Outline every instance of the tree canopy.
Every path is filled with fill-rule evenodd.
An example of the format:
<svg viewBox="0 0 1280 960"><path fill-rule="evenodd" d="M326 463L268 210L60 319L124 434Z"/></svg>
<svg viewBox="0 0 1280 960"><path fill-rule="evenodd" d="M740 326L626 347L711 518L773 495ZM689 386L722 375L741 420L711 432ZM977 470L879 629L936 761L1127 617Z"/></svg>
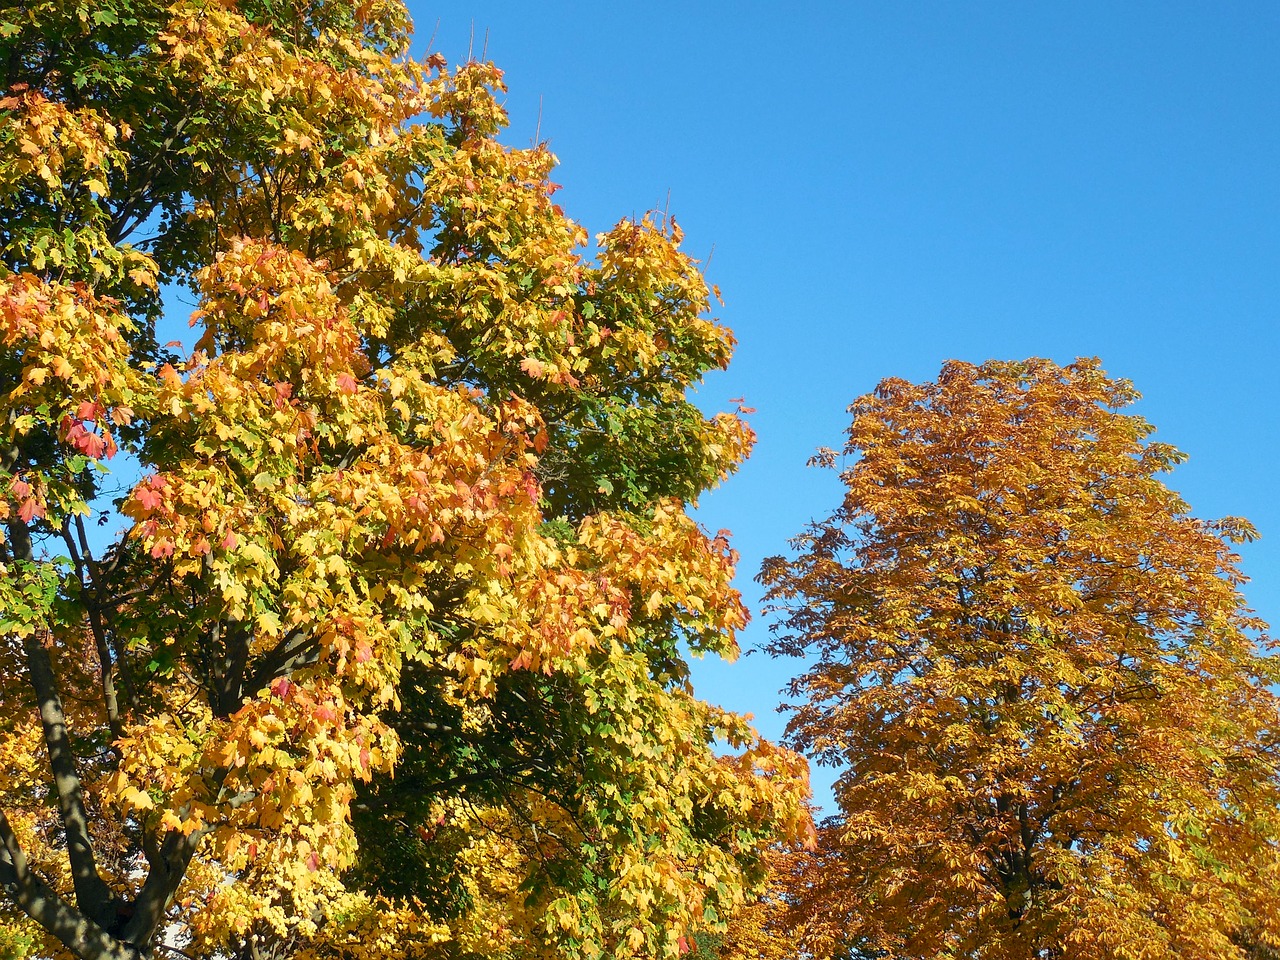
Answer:
<svg viewBox="0 0 1280 960"><path fill-rule="evenodd" d="M812 659L790 690L797 702L789 728L792 744L841 769L835 788L839 812L821 831L820 848L779 875L794 929L804 932L814 955L921 958L1234 958L1272 956L1280 944L1280 711L1273 688L1280 675L1265 628L1244 605L1234 545L1255 535L1244 520L1201 521L1159 478L1184 458L1140 417L1123 412L1139 395L1086 359L1065 367L1033 359L1022 363L946 363L937 381L918 385L892 378L853 403L842 472L844 503L795 541L795 557L770 559L761 572L771 603L784 614L771 649ZM843 455L827 450L818 462L834 469Z"/></svg>
<svg viewBox="0 0 1280 960"><path fill-rule="evenodd" d="M670 219L622 220L586 254L587 234L554 203L551 152L503 146L502 73L490 64L409 58L410 23L400 2L38 1L0 12L0 527L0 767L1 951L134 960L166 943L193 957L677 956L695 931L716 929L761 879L764 850L808 831L804 761L759 739L744 719L695 699L687 678L688 653L731 656L747 612L730 584L735 554L688 517L685 505L730 473L751 447L752 432L734 412L706 418L685 396L706 372L727 364L734 340L709 314L709 289ZM182 298L193 300L191 342L160 344Z"/></svg>

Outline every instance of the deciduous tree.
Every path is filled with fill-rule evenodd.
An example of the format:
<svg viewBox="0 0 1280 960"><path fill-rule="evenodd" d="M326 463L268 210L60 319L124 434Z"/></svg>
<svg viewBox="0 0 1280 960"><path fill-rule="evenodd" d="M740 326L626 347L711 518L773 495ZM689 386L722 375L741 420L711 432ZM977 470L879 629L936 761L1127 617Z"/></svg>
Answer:
<svg viewBox="0 0 1280 960"><path fill-rule="evenodd" d="M399 2L38 1L0 14L0 524L1 697L0 879L7 894L5 948L128 960L151 955L162 935L193 956L677 956L684 935L720 924L758 880L762 849L805 830L803 761L758 739L744 720L692 697L687 652L731 655L746 612L730 584L734 553L688 518L684 505L732 471L752 442L738 415L703 416L684 393L731 355L732 335L707 317L709 290L670 220L624 221L597 239L597 257L584 257L585 234L553 201L551 152L502 146L501 73L491 65L408 58L409 22ZM183 297L192 300L190 345L157 345L156 327Z"/></svg>
<svg viewBox="0 0 1280 960"><path fill-rule="evenodd" d="M789 730L795 745L842 769L835 790L840 813L823 832L824 848L792 891L791 902L822 914L814 944L822 953L923 958L1243 958L1276 950L1280 929L1277 666L1264 627L1245 606L1234 545L1255 535L1244 520L1200 521L1160 477L1184 458L1139 417L1122 411L1139 396L1127 382L1107 378L1094 360L1064 366L1035 359L1024 363L946 364L935 383L888 380L852 405L841 507L796 540L794 559L774 558L762 569L771 602L785 614L771 649L814 658L791 688L798 702ZM839 455L827 450L818 460L834 468Z"/></svg>

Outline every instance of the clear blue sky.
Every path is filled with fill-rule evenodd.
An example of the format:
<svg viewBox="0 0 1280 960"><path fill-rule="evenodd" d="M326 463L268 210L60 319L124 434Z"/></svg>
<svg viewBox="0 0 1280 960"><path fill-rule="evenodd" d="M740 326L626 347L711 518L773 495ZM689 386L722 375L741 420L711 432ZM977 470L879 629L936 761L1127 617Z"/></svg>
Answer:
<svg viewBox="0 0 1280 960"><path fill-rule="evenodd" d="M538 128L561 160L562 205L592 233L669 201L695 257L715 251L707 272L726 298L720 315L741 341L732 368L703 386L698 402L716 410L745 395L761 440L750 463L702 505L706 525L733 529L742 560L739 585L755 606L758 562L837 503L834 479L804 466L814 447L841 443L846 404L887 376L932 380L945 359L1101 356L1109 373L1132 379L1145 396L1138 410L1192 458L1170 478L1200 516L1244 515L1265 537L1244 552L1251 604L1280 625L1280 113L1280 3L1045 3L611 3L452 2L434 6L411 0L420 40L458 62L471 46L507 71L512 144L529 144ZM701 695L755 715L763 732L778 736L777 692L796 665L756 655L729 667L700 663L694 677ZM759 617L744 637L747 648L766 636ZM814 771L821 801L831 777Z"/></svg>

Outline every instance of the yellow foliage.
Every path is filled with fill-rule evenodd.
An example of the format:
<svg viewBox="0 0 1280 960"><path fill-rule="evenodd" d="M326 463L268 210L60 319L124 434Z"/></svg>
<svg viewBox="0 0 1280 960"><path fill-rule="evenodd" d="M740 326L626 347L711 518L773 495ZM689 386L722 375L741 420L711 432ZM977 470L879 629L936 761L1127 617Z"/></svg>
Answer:
<svg viewBox="0 0 1280 960"><path fill-rule="evenodd" d="M0 96L0 205L8 220L0 287L0 530L0 634L6 708L1 866L12 916L29 915L48 932L39 949L124 960L175 936L189 955L402 956L678 956L686 933L719 927L760 882L760 851L809 830L804 761L761 741L743 719L695 700L687 686L686 650L733 655L746 612L731 583L736 555L687 516L686 504L733 472L753 440L739 415L703 416L684 391L729 360L733 336L708 316L710 293L673 220L624 221L601 237L597 261L583 257L587 234L552 201L552 153L500 144L502 73L490 64L413 60L405 8L392 0L278 6L207 0L74 6L39 0L0 19L6 62L32 76ZM163 290L192 293L192 346L155 344ZM109 522L101 537L85 522L95 512Z"/></svg>

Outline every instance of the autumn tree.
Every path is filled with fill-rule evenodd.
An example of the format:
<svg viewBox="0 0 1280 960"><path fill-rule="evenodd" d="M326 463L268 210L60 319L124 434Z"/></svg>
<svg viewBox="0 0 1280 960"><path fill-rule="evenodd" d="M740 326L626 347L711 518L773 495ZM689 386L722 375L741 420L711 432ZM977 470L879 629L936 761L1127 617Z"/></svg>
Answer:
<svg viewBox="0 0 1280 960"><path fill-rule="evenodd" d="M813 658L790 689L797 702L789 737L821 762L838 766L838 816L824 828L822 848L793 886L790 901L817 917L814 952L830 956L1017 958L1238 958L1269 955L1280 943L1280 771L1277 669L1263 625L1244 605L1234 545L1255 535L1244 520L1199 521L1160 477L1184 458L1139 417L1122 411L1139 397L1128 382L1110 379L1089 359L1065 367L1033 359L1024 363L946 363L937 381L918 385L892 378L853 403L843 470L844 503L794 542L796 555L767 562L761 576L781 620L771 650ZM818 461L835 468L839 455L826 450Z"/></svg>
<svg viewBox="0 0 1280 960"><path fill-rule="evenodd" d="M688 682L688 653L731 655L746 612L730 584L735 555L688 517L685 505L731 472L750 447L752 433L735 413L704 418L685 391L730 359L732 335L708 317L708 289L671 220L621 221L585 256L586 233L553 202L552 153L502 145L501 73L490 64L410 59L408 18L400 2L38 1L0 11L0 664L0 885L0 950L134 960L176 944L190 957L675 956L695 931L717 929L761 879L763 850L807 830L803 760L758 739L745 720L695 699ZM190 339L156 330L189 319Z"/></svg>

